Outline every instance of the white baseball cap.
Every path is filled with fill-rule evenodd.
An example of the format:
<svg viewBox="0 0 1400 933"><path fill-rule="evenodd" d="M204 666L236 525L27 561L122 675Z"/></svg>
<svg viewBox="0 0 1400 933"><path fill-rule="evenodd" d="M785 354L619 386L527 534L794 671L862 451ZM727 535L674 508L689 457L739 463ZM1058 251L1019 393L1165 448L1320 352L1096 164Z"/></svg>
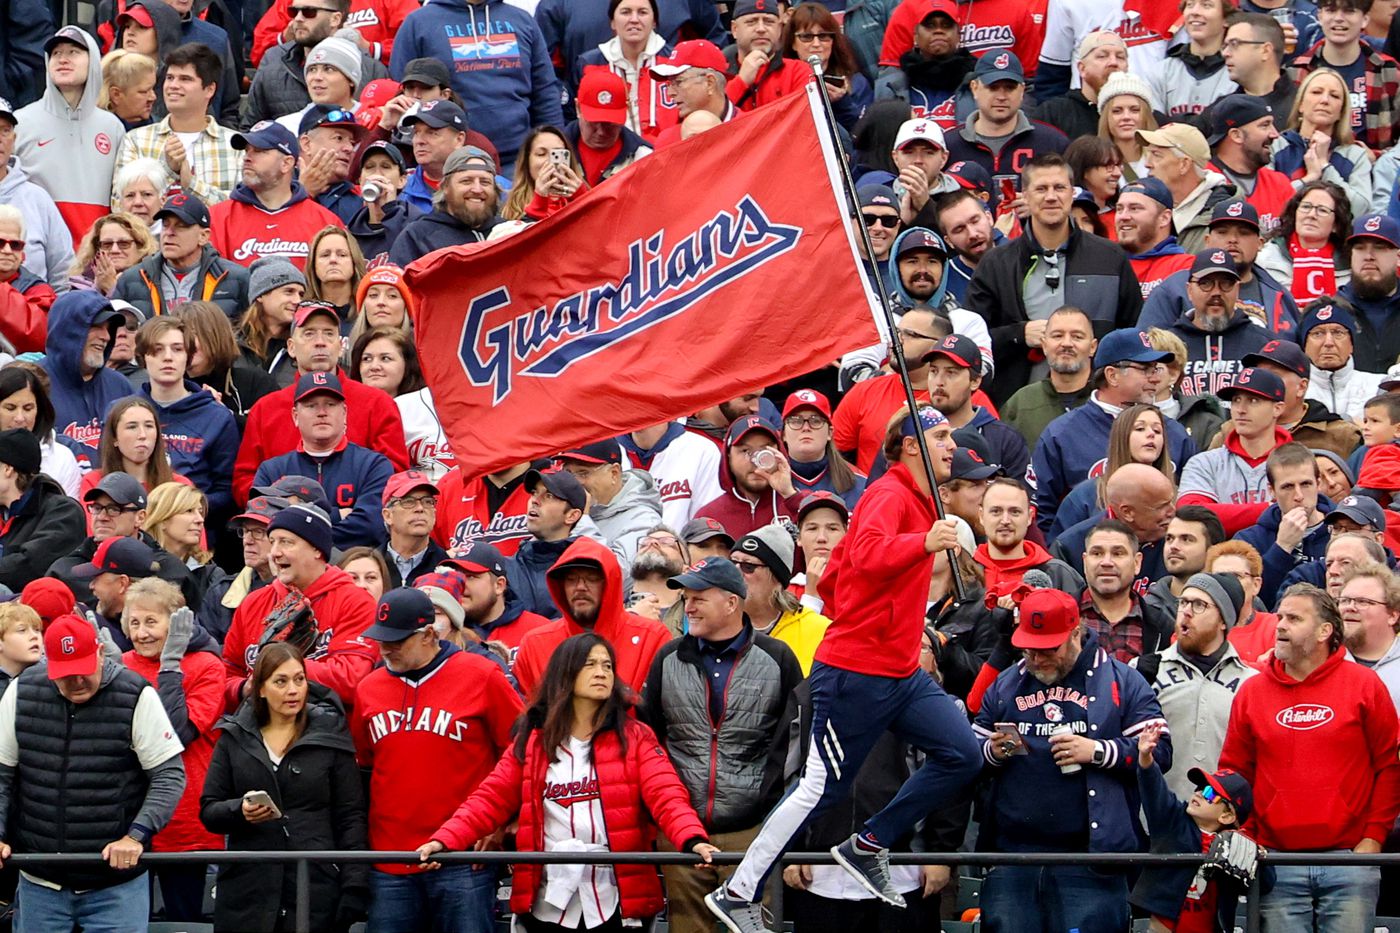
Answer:
<svg viewBox="0 0 1400 933"><path fill-rule="evenodd" d="M895 140L893 148L897 152L913 141L925 141L946 152L947 148L943 130L935 120L920 118L906 121L901 125Z"/></svg>

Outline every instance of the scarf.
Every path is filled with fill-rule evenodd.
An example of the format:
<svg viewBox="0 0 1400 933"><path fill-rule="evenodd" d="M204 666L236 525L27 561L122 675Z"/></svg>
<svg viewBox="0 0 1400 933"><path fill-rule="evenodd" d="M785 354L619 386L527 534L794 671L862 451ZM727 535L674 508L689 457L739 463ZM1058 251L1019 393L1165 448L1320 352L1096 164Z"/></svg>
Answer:
<svg viewBox="0 0 1400 933"><path fill-rule="evenodd" d="M1293 270L1290 292L1300 307L1315 298L1336 293L1334 247L1330 241L1320 248L1312 249L1303 246L1294 232L1288 239L1287 247Z"/></svg>
<svg viewBox="0 0 1400 933"><path fill-rule="evenodd" d="M976 61L969 51L959 49L950 55L936 58L925 58L916 50L901 56L900 65L912 87L941 91L956 92L975 67Z"/></svg>

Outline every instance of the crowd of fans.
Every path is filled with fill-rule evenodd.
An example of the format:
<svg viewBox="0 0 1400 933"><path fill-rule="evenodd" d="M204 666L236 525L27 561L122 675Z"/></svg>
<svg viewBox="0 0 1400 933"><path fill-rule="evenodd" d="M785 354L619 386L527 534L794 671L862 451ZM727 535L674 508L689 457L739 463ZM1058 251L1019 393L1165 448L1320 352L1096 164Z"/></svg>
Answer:
<svg viewBox="0 0 1400 933"><path fill-rule="evenodd" d="M845 759L831 722L813 724L811 673L855 599L926 608L919 666L967 715L884 734L855 775L832 775L852 796L797 829L798 849L842 844L954 735L981 773L891 848L918 851L1210 853L1205 867L1122 871L1063 865L994 867L981 883L980 922L986 931L1229 930L1258 847L1285 852L1399 851L1400 546L1400 21L1397 0L732 0L119 0L86 6L0 0L0 682L0 862L14 853L101 852L103 862L0 873L15 929L142 929L150 916L235 930L289 930L295 914L295 869L274 862L144 869L143 851L418 849L423 864L311 866L312 929L493 930L502 881L526 930L612 930L662 914L685 933L715 928L706 896L732 877L712 854L745 849L808 761ZM509 239L646 159L821 81L857 188L849 223L867 277L889 290L896 322L886 339L684 417L477 476L458 468L413 339L418 306L403 270L432 250ZM839 866L787 866L786 913L797 932L930 929L956 912L957 871L930 864L896 867L873 889ZM1400 877L1370 866L1261 870L1265 931L1361 931L1400 908ZM898 482L930 498L910 437L927 437L942 517L916 539L842 547L869 487ZM692 865L485 866L433 860L444 849L634 850L694 852ZM890 562L911 549L933 564L912 590ZM735 933L761 930L758 912L719 917ZM705 179L677 178L698 199Z"/></svg>

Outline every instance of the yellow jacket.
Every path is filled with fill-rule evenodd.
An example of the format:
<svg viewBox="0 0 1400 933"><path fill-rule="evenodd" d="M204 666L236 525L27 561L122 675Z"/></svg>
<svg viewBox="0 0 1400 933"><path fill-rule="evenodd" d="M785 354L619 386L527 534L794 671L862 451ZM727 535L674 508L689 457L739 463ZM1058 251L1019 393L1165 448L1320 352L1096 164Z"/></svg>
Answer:
<svg viewBox="0 0 1400 933"><path fill-rule="evenodd" d="M782 641L792 650L800 665L804 676L809 676L817 647L823 638L831 620L812 609L802 605L798 610L784 613L774 625L769 635Z"/></svg>

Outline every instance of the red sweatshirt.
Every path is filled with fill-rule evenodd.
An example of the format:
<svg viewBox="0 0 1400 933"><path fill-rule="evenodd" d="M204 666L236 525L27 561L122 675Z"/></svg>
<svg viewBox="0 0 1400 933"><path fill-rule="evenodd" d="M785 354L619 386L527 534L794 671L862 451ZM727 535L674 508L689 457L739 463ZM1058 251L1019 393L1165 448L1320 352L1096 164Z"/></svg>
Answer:
<svg viewBox="0 0 1400 933"><path fill-rule="evenodd" d="M1046 32L1045 22L1048 0L960 0L957 5L961 47L978 57L991 48L1010 48L1020 60L1028 78L1034 78ZM899 66L901 57L914 48L914 29L927 9L925 0L905 0L891 13L884 33L879 62L881 66Z"/></svg>
<svg viewBox="0 0 1400 933"><path fill-rule="evenodd" d="M1009 584L1012 588L1020 582L1026 571L1042 566L1053 558L1051 554L1043 547L1030 540L1023 540L1024 555L1021 559L1001 560L992 557L986 543L979 545L974 553L974 560L985 569L985 589L989 594Z"/></svg>
<svg viewBox="0 0 1400 933"><path fill-rule="evenodd" d="M315 201L304 196L275 211L267 211L260 205L239 198L240 186L232 197L210 207L211 243L223 258L247 267L260 258L271 256L286 259L304 272L310 243L321 229L327 226L345 227L337 216Z"/></svg>
<svg viewBox="0 0 1400 933"><path fill-rule="evenodd" d="M291 418L295 387L294 383L259 400L250 411L234 468L233 494L238 505L246 504L256 471L264 461L296 450L301 441L300 433ZM346 397L348 442L378 451L390 460L396 472L409 469L409 462L401 413L393 399L381 390L350 379L343 371L337 371Z"/></svg>
<svg viewBox="0 0 1400 933"><path fill-rule="evenodd" d="M9 341L18 353L44 351L47 333L47 314L56 297L54 290L45 282L21 271L20 275L0 284L0 336Z"/></svg>
<svg viewBox="0 0 1400 933"><path fill-rule="evenodd" d="M1194 261L1194 255L1183 252L1163 255L1156 255L1146 258L1128 257L1139 282L1144 300L1167 277L1175 272L1190 268Z"/></svg>
<svg viewBox="0 0 1400 933"><path fill-rule="evenodd" d="M807 63L798 59L779 59L780 66L775 71L771 64L761 67L753 85L746 84L737 74L728 80L726 90L729 100L739 109L746 112L798 92L814 77L811 68Z"/></svg>
<svg viewBox="0 0 1400 933"><path fill-rule="evenodd" d="M1400 810L1400 764L1396 709L1382 681L1373 671L1346 659L1339 650L1301 682L1291 678L1277 657L1240 687L1235 699L1220 759L1220 768L1233 768L1251 782L1255 802L1254 813L1246 828L1261 846L1286 851L1352 849L1364 838L1384 843Z"/></svg>
<svg viewBox="0 0 1400 933"><path fill-rule="evenodd" d="M523 541L530 537L525 522L531 495L519 481L496 512L491 511L487 486L489 481L484 475L468 480L464 479L460 468L452 468L438 484L439 501L433 539L451 554L460 554L479 538L496 547L505 558L513 557Z"/></svg>
<svg viewBox="0 0 1400 933"><path fill-rule="evenodd" d="M867 488L850 519L849 531L833 551L829 566L818 586L828 616L833 620L815 654L815 661L867 675L903 678L918 669L928 589L935 555L926 552L923 541L937 516L931 498L916 485L912 473L898 462Z"/></svg>
<svg viewBox="0 0 1400 933"><path fill-rule="evenodd" d="M368 674L379 659L377 647L362 637L362 633L373 623L377 603L368 592L356 586L347 572L329 564L325 571L304 593L311 605L320 634L307 657L306 670L308 678L335 691L349 709L353 704L356 686ZM290 589L278 579L249 594L236 609L223 648L223 658L227 673L226 698L229 711L241 703L243 684L253 669L258 653L258 642L265 629L265 619L289 596Z"/></svg>
<svg viewBox="0 0 1400 933"><path fill-rule="evenodd" d="M471 795L510 746L512 728L523 707L520 698L497 664L450 646L423 669L402 675L378 667L356 686L351 728L361 766L370 769L369 845L376 850L411 850L424 843L453 813L460 801ZM417 866L405 864L378 864L376 869L392 874L417 874Z"/></svg>

